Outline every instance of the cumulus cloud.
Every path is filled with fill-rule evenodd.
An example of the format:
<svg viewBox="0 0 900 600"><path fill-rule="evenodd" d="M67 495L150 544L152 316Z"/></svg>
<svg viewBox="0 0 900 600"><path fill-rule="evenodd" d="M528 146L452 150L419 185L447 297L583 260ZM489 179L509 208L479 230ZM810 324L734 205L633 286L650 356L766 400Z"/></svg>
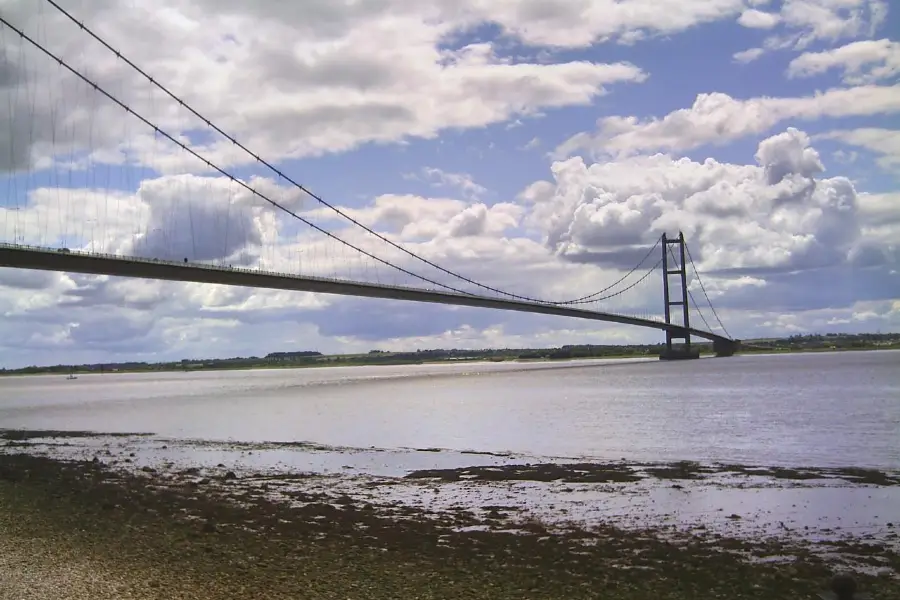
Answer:
<svg viewBox="0 0 900 600"><path fill-rule="evenodd" d="M734 165L708 159L702 162L661 154L590 164L577 157L553 163L554 181L534 185L523 195L534 208L529 217L533 227L542 227L548 246L560 255L579 261L584 256L618 256L621 247L651 245L662 233L683 230L693 246L700 271L783 272L846 265L865 242L861 232L859 196L852 182L844 177L820 178L825 168L806 133L790 127L786 131L761 141L755 156L757 165ZM891 249L880 248L877 263L882 264L897 259Z"/></svg>
<svg viewBox="0 0 900 600"><path fill-rule="evenodd" d="M900 86L869 86L837 88L803 97L759 97L741 100L720 92L699 94L691 107L674 111L661 118L640 119L633 117L616 116L600 118L596 133L583 132L576 134L558 146L555 152L557 157L568 156L581 151L587 151L599 155L612 155L625 156L645 151L661 150L686 151L710 143L723 144L745 136L764 133L786 120L813 120L825 117L837 118L900 113Z"/></svg>
<svg viewBox="0 0 900 600"><path fill-rule="evenodd" d="M278 230L277 209L244 187L224 177L185 175L143 179L134 193L107 189L40 187L29 190L22 207L0 206L0 231L8 241L17 236L19 242L39 246L60 247L166 260L219 261L246 262L246 256L238 256L264 244ZM245 182L247 186L293 211L303 206L303 193L296 189L278 185L268 178L253 177Z"/></svg>

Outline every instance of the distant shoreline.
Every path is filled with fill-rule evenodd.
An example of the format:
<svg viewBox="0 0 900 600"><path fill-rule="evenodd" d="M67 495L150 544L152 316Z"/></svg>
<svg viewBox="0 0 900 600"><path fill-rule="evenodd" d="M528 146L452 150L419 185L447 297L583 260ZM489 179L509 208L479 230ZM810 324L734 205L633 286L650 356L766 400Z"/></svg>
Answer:
<svg viewBox="0 0 900 600"><path fill-rule="evenodd" d="M476 363L563 363L581 360L657 359L657 355L649 352L634 353L605 354L590 356L546 357L524 358L517 356L495 356L477 355L469 357L408 359L374 358L366 361L367 355L325 355L317 357L316 361L300 362L284 362L274 363L261 358L258 363L250 362L232 364L212 358L207 361L197 361L186 366L175 363L150 364L141 368L91 368L87 366L66 366L40 367L26 372L22 369L0 371L0 377L22 377L36 375L76 375L127 373L157 373L291 369L367 366L396 366ZM900 334L897 342L891 344L825 348L757 347L742 348L737 355L753 355L854 352L884 350L900 350ZM701 357L713 355L712 347L701 347Z"/></svg>
<svg viewBox="0 0 900 600"><path fill-rule="evenodd" d="M613 360L636 359L654 360L658 357L654 355L609 355L603 356L564 358L532 358L522 359L518 358L494 359L479 357L467 359L440 359L413 361L374 362L343 362L335 361L301 364L268 364L229 366L230 365L187 368L177 367L163 367L155 368L103 370L76 369L70 372L76 375L130 373L204 372L213 371L278 370L288 370L318 368L341 368L373 366L378 367L451 364L495 363L515 363L526 364L549 363L563 363L586 360ZM0 373L0 377L23 377L43 375L67 375L70 371L47 371L24 373ZM710 353L701 353L701 356L710 356Z"/></svg>

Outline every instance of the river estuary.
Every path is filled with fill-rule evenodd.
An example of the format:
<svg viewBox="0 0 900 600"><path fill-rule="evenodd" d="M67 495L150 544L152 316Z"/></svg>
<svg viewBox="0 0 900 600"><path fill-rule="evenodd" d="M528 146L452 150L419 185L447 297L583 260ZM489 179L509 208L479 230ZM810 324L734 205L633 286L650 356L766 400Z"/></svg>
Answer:
<svg viewBox="0 0 900 600"><path fill-rule="evenodd" d="M54 456L101 456L129 467L173 465L245 472L312 472L322 475L320 485L346 494L401 502L428 509L513 505L540 519L711 528L738 535L785 534L818 538L871 536L898 547L900 500L900 475L900 351L743 356L672 363L649 360L596 360L559 363L468 363L390 367L347 367L216 372L81 375L74 381L58 375L0 378L0 429L150 433L146 436L31 436L31 451ZM470 473L406 479L412 471L578 462L629 465L638 470L676 461L695 461L701 465L742 465L741 469L713 467L701 477L647 477L633 483L579 481L563 477L494 477L487 483ZM846 467L876 470L889 476L886 484L839 476ZM773 476L772 468L819 468L822 476ZM360 481L405 483L361 489ZM769 467L760 474L742 467Z"/></svg>

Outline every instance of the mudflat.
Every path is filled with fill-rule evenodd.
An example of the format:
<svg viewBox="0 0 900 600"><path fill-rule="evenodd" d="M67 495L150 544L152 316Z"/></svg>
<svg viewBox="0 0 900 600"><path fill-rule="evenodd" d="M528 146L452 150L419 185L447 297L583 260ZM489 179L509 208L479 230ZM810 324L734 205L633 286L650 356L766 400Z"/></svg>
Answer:
<svg viewBox="0 0 900 600"><path fill-rule="evenodd" d="M0 458L0 595L2 599L286 598L359 599L396 598L574 598L647 599L743 598L790 599L816 597L836 568L812 546L771 539L751 540L649 529L637 532L606 525L585 530L575 527L549 527L538 521L506 523L500 510L487 519L462 508L435 514L394 503L364 503L305 485L316 476L300 474L238 476L231 472L207 473L198 468L125 470L98 460L64 460L9 452ZM900 572L900 556L888 546L844 544L842 551ZM860 586L877 598L893 598L900 586L894 576L871 576L859 573Z"/></svg>

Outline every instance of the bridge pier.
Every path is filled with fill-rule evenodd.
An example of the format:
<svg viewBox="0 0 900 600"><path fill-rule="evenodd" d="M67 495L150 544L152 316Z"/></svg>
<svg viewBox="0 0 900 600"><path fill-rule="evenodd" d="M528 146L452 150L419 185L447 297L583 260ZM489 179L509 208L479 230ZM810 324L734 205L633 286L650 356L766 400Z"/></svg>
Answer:
<svg viewBox="0 0 900 600"><path fill-rule="evenodd" d="M659 360L683 360L700 359L700 351L695 347L682 346L669 348L667 345L660 353Z"/></svg>
<svg viewBox="0 0 900 600"><path fill-rule="evenodd" d="M717 357L731 357L739 351L741 344L741 340L713 340L713 348L714 352Z"/></svg>

